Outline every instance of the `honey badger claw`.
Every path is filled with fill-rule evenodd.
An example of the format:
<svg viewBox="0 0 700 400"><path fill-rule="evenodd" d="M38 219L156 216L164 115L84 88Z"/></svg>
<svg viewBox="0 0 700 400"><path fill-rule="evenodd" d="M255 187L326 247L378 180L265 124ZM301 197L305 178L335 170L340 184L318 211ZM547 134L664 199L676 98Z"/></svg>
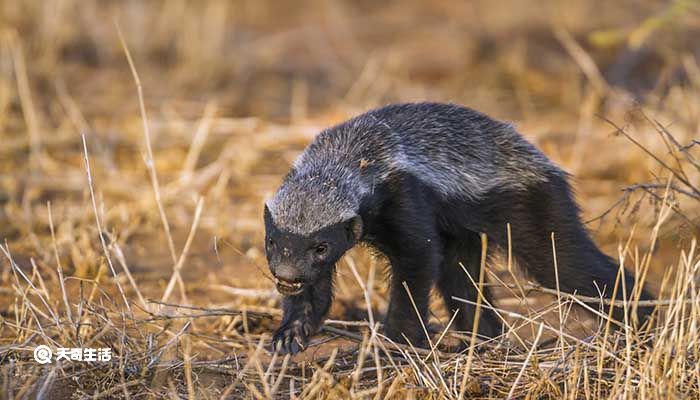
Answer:
<svg viewBox="0 0 700 400"><path fill-rule="evenodd" d="M272 343L273 351L276 351L282 354L295 354L306 349L308 344L311 327L296 320L295 322L283 327L279 328L273 337Z"/></svg>

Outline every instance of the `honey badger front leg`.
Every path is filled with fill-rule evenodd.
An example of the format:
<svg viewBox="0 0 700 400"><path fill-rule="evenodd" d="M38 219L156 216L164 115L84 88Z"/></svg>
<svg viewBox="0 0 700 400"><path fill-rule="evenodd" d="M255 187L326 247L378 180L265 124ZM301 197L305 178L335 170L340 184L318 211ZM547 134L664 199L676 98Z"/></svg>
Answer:
<svg viewBox="0 0 700 400"><path fill-rule="evenodd" d="M385 333L392 340L403 343L408 341L417 346L423 346L428 342L422 324L428 325L430 291L438 275L439 267L443 260L442 243L430 205L432 200L423 184L411 176L403 176L394 183L396 192L390 201L384 205L380 218L370 223L369 241L388 257L391 265L391 289L390 300L385 322Z"/></svg>
<svg viewBox="0 0 700 400"><path fill-rule="evenodd" d="M390 258L392 272L390 301L385 321L385 332L388 337L397 342L402 343L409 342L416 346L424 347L428 342L422 324L428 325L429 313L429 296L440 257L427 246L423 251Z"/></svg>
<svg viewBox="0 0 700 400"><path fill-rule="evenodd" d="M328 273L321 276L314 285L309 285L301 294L290 296L285 296L283 300L283 321L273 337L273 349L279 351L284 354L289 353L294 354L305 349L311 336L318 332L331 305L333 296L332 271L328 271Z"/></svg>

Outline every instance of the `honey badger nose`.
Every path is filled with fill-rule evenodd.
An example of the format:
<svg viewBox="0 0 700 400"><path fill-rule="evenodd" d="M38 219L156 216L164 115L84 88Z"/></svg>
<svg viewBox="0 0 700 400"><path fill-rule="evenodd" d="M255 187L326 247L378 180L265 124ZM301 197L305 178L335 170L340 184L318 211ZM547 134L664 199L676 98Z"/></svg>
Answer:
<svg viewBox="0 0 700 400"><path fill-rule="evenodd" d="M277 267L274 272L275 277L281 280L292 282L298 281L301 277L297 269L290 265L286 264L282 264Z"/></svg>

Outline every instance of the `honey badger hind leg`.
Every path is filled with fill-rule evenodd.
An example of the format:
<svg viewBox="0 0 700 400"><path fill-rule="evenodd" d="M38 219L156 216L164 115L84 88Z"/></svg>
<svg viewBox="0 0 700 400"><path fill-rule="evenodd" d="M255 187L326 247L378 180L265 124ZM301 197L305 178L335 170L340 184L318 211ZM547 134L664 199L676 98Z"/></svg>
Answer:
<svg viewBox="0 0 700 400"><path fill-rule="evenodd" d="M482 249L481 239L478 233L468 231L458 236L451 236L444 240L444 257L437 286L450 313L457 313L452 328L462 332L470 332L473 328L477 300L479 292L475 285L479 279ZM483 338L491 338L499 336L502 332L502 322L493 310L489 308L487 304L494 306L489 286L484 286L481 291L484 297L480 311L480 318L478 328L478 334ZM455 299L460 298L468 301L469 303ZM469 277L464 271L468 271Z"/></svg>
<svg viewBox="0 0 700 400"><path fill-rule="evenodd" d="M564 174L551 174L547 182L531 186L526 192L502 192L489 195L481 205L476 214L486 217L479 222L480 228L504 248L508 243L506 223L510 223L512 251L518 263L543 286L554 289L558 288L563 292L598 298L611 298L619 270L619 265L601 251L592 240L580 218L580 213ZM634 276L628 271L624 271L624 291L619 283L616 300L631 299L635 284ZM638 320L642 324L651 314L654 308L639 306L635 315L629 312L630 321ZM625 322L625 310L621 307L614 307L613 318L621 322ZM640 300L653 299L648 291L642 287ZM600 307L600 302L589 304L595 308ZM609 311L606 305L605 314Z"/></svg>

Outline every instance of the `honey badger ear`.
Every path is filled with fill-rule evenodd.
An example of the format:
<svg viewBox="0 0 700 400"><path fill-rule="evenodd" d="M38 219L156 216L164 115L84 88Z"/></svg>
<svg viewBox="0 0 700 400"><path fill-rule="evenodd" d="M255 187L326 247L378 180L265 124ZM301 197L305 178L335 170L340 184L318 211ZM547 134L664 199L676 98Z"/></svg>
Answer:
<svg viewBox="0 0 700 400"><path fill-rule="evenodd" d="M361 240L363 233L363 224L362 220L360 216L355 216L346 222L346 227L350 238L353 242L357 242Z"/></svg>
<svg viewBox="0 0 700 400"><path fill-rule="evenodd" d="M270 223L272 222L272 218L271 213L269 209L268 204L269 203L265 202L264 207L264 221L268 223Z"/></svg>

